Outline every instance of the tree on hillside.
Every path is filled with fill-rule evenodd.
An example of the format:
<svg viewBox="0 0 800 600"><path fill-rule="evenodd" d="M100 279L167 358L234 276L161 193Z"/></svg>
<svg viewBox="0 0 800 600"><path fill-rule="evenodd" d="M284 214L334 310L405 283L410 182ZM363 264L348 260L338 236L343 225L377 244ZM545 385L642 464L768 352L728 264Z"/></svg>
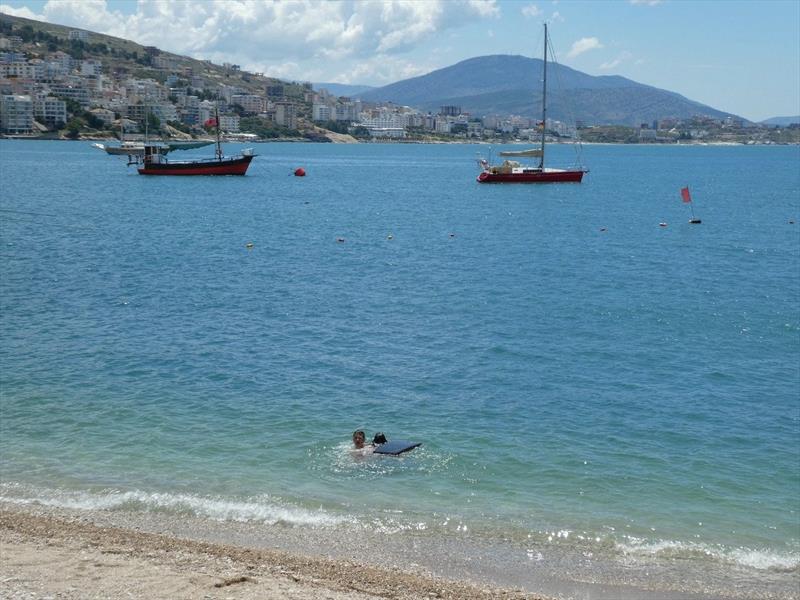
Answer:
<svg viewBox="0 0 800 600"><path fill-rule="evenodd" d="M80 131L84 125L82 120L74 116L66 125L66 136L70 139L77 140L80 136Z"/></svg>

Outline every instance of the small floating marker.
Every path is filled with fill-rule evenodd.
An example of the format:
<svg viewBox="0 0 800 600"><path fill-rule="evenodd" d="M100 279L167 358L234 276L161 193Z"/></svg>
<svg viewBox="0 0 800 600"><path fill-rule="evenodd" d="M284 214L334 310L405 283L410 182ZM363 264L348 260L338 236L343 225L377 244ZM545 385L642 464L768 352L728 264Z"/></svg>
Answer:
<svg viewBox="0 0 800 600"><path fill-rule="evenodd" d="M393 235L391 234L390 233L387 237L388 240L392 240L393 239Z"/></svg>
<svg viewBox="0 0 800 600"><path fill-rule="evenodd" d="M337 243L343 243L345 242L345 238L341 237L339 237L336 239Z"/></svg>
<svg viewBox="0 0 800 600"><path fill-rule="evenodd" d="M660 222L659 225L661 227L667 227L667 223L665 222Z"/></svg>
<svg viewBox="0 0 800 600"><path fill-rule="evenodd" d="M246 248L249 250L253 249L254 245L252 242L248 242L246 245Z"/></svg>
<svg viewBox="0 0 800 600"><path fill-rule="evenodd" d="M301 167L300 167L296 169L295 168L294 175L298 177L303 177L306 175L306 171Z"/></svg>

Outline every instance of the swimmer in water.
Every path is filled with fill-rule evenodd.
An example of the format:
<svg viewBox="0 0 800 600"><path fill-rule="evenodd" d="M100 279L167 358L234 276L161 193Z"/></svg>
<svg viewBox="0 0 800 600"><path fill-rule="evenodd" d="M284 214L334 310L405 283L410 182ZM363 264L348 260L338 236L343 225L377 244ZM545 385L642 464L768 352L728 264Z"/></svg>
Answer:
<svg viewBox="0 0 800 600"><path fill-rule="evenodd" d="M356 430L352 436L354 447L353 454L362 455L371 454L374 450L374 444L366 444L366 437L363 430Z"/></svg>

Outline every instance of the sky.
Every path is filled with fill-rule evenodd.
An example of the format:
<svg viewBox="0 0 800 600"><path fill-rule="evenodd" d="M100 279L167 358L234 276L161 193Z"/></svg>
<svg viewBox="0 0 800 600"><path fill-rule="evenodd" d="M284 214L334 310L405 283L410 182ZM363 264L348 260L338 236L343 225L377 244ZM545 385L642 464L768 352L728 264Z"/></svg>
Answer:
<svg viewBox="0 0 800 600"><path fill-rule="evenodd" d="M800 0L546 0L0 0L0 12L108 34L195 58L239 64L243 69L293 81L332 82L379 86L426 73L477 56L506 53L541 58L542 24L547 22L558 62L591 75L618 75L679 94L712 107L756 121L776 116L800 116Z"/></svg>

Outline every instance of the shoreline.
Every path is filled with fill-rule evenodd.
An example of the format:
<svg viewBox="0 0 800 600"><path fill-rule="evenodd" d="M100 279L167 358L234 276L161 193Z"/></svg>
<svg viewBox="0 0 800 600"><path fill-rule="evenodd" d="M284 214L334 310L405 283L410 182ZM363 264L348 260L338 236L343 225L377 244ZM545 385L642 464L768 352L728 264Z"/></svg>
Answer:
<svg viewBox="0 0 800 600"><path fill-rule="evenodd" d="M0 581L9 598L47 597L74 598L100 597L110 600L126 598L288 599L325 598L331 600L350 600L446 598L452 600L553 600L557 599L632 600L726 600L779 598L797 600L781 575L776 588L765 580L765 587L736 593L725 581L727 574L709 575L701 565L682 565L681 583L666 575L667 564L652 560L638 566L631 564L621 570L606 563L542 548L537 558L534 545L520 564L519 554L502 544L472 545L466 540L429 539L412 533L401 537L345 526L329 530L232 520L221 521L171 512L72 508L33 501L14 502L4 498L0 500Z"/></svg>
<svg viewBox="0 0 800 600"><path fill-rule="evenodd" d="M460 145L507 146L529 145L534 142L522 141L494 142L481 140L410 140L406 139L396 140L367 140L345 141L331 140L325 143L336 145L347 145L360 144L364 145L385 144L426 145ZM580 146L628 146L651 147L701 146L744 147L771 147L800 146L800 143L758 143L722 141L696 142L688 141L672 143L641 143L613 142L591 142L581 141ZM85 142L119 141L113 137L87 136L78 139L58 138L42 136L17 136L1 135L0 140L42 141ZM313 140L302 138L275 138L243 141L239 140L222 140L223 143L261 144L284 143L324 143ZM550 142L550 145L575 145L575 142L556 142Z"/></svg>
<svg viewBox="0 0 800 600"><path fill-rule="evenodd" d="M297 554L279 550L196 540L170 534L92 522L91 518L50 510L38 511L2 503L0 507L0 576L7 598L26 597L30 594L68 598L102 597L107 599L124 598L317 598L344 600L439 598L454 600L480 600L494 598L510 600L549 600L545 597L517 590L479 586L473 583L448 580L422 573L372 566L349 560Z"/></svg>

